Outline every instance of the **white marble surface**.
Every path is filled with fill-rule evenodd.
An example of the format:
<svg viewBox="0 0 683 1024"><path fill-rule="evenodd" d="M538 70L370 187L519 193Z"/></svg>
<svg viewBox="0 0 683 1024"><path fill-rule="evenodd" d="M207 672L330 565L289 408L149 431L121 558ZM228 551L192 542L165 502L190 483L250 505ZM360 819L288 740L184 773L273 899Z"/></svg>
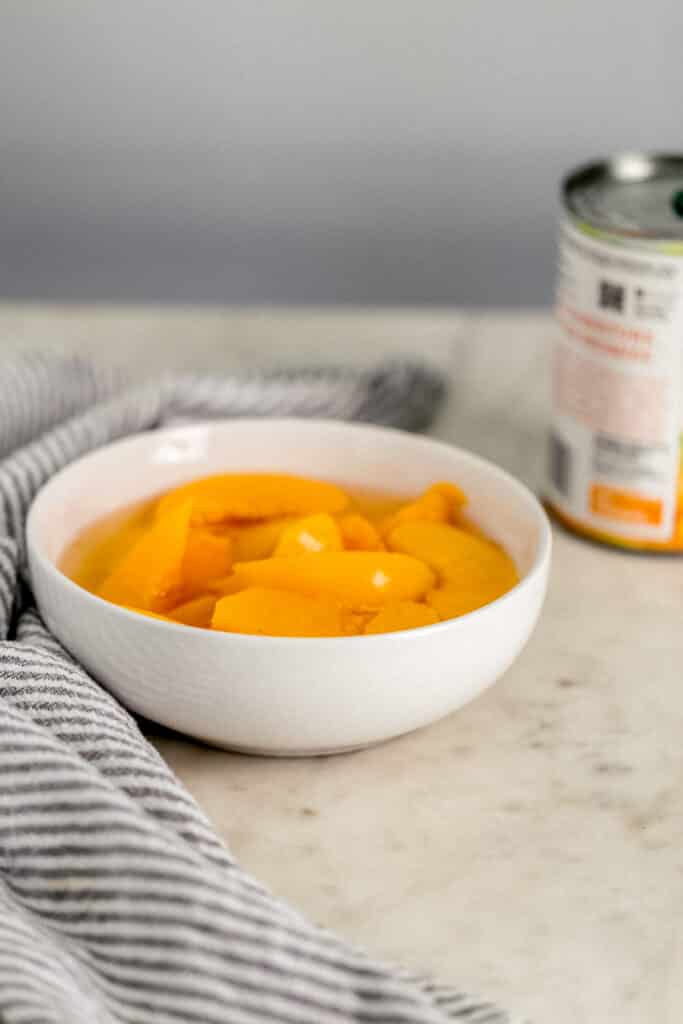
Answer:
<svg viewBox="0 0 683 1024"><path fill-rule="evenodd" d="M452 979L544 1024L678 1024L683 1018L683 628L683 562L615 553L557 532L551 587L541 623L524 653L498 685L462 711L420 732L363 753L315 760L273 761L232 755L154 731L151 736L247 868L319 921L380 954ZM541 468L547 358L552 322L545 314L463 314L453 311L226 311L0 307L0 350L38 344L72 347L129 360L142 372L169 365L211 368L311 359L369 361L393 351L422 353L452 374L452 395L433 433L487 455L536 486Z"/></svg>

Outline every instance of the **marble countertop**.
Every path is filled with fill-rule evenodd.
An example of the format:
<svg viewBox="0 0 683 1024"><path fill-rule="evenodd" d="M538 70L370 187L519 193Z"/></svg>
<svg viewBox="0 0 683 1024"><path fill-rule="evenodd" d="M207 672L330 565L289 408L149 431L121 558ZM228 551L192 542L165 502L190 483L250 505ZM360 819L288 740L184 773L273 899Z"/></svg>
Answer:
<svg viewBox="0 0 683 1024"><path fill-rule="evenodd" d="M683 1017L683 564L678 560L616 553L556 531L551 587L540 624L522 656L496 686L467 707L431 727L362 753L307 760L269 760L229 754L151 728L150 736L248 870L318 921L378 954L437 974L543 1024L677 1024ZM37 345L73 348L125 360L146 374L169 365L217 370L242 365L348 361L368 363L391 353L421 354L448 370L452 394L432 432L438 437L474 449L537 487L542 465L551 318L541 313L464 313L452 310L206 310L0 306L0 351Z"/></svg>

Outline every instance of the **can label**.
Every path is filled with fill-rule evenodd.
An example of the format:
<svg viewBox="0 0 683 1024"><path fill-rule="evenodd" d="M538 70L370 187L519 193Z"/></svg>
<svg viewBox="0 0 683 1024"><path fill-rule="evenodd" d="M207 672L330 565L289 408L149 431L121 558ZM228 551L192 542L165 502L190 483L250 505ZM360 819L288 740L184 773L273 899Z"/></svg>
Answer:
<svg viewBox="0 0 683 1024"><path fill-rule="evenodd" d="M683 429L683 260L649 248L624 245L585 234L566 219L561 228L557 307L558 329L553 364L553 416L549 452L548 496L553 508L572 525L607 540L635 547L683 548L681 440Z"/></svg>

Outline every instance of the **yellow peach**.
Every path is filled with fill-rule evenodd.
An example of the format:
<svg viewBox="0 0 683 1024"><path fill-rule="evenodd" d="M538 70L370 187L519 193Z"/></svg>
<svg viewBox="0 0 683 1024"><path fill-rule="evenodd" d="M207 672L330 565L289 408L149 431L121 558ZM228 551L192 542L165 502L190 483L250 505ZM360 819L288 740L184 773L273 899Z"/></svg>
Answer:
<svg viewBox="0 0 683 1024"><path fill-rule="evenodd" d="M235 585L270 587L315 596L330 596L353 608L378 607L390 601L419 599L435 584L434 574L424 563L415 558L396 553L351 551L353 552L323 552L314 556L302 556L294 558L277 558L238 564L234 568Z"/></svg>
<svg viewBox="0 0 683 1024"><path fill-rule="evenodd" d="M252 587L241 592L221 598L216 605L211 624L214 630L272 636L313 637L344 636L354 632L353 620L341 605L332 600L263 587Z"/></svg>
<svg viewBox="0 0 683 1024"><path fill-rule="evenodd" d="M308 553L317 553L325 551L339 551L343 550L342 539L338 525L330 515L325 513L321 513L298 519L284 527L274 551L275 556L295 556Z"/></svg>
<svg viewBox="0 0 683 1024"><path fill-rule="evenodd" d="M336 485L323 481L282 474L251 473L247 474L226 474L207 477L177 488L161 498L156 509L161 517L172 508L189 499L193 501L193 525L220 523L232 519L254 520L286 516L300 516L316 512L341 513L349 503L349 497Z"/></svg>
<svg viewBox="0 0 683 1024"><path fill-rule="evenodd" d="M187 544L192 512L192 501L186 501L169 510L166 515L159 517L108 575L98 590L99 596L116 603L144 610L163 612L174 604L182 589L183 577L183 563Z"/></svg>
<svg viewBox="0 0 683 1024"><path fill-rule="evenodd" d="M364 632L368 635L406 630L434 624L440 620L436 611L424 604L415 602L399 602L385 606L366 624Z"/></svg>

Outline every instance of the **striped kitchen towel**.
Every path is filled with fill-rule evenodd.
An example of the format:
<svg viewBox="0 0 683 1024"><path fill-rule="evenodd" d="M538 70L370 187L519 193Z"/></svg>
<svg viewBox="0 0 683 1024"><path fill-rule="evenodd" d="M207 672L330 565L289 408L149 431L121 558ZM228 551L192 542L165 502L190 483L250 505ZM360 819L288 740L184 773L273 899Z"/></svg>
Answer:
<svg viewBox="0 0 683 1024"><path fill-rule="evenodd" d="M510 1019L490 1005L382 965L305 920L241 870L186 791L138 729L133 718L78 665L48 632L33 606L24 564L23 535L25 514L36 491L53 473L84 452L134 431L149 429L178 418L255 414L328 415L414 428L427 425L444 390L439 376L423 368L398 363L373 372L323 371L242 374L223 378L172 377L131 390L122 374L97 368L79 357L34 356L0 363L0 667L0 1021L4 1024L151 1024L178 1022L201 1024L388 1024L466 1021L470 1024L502 1024Z"/></svg>

